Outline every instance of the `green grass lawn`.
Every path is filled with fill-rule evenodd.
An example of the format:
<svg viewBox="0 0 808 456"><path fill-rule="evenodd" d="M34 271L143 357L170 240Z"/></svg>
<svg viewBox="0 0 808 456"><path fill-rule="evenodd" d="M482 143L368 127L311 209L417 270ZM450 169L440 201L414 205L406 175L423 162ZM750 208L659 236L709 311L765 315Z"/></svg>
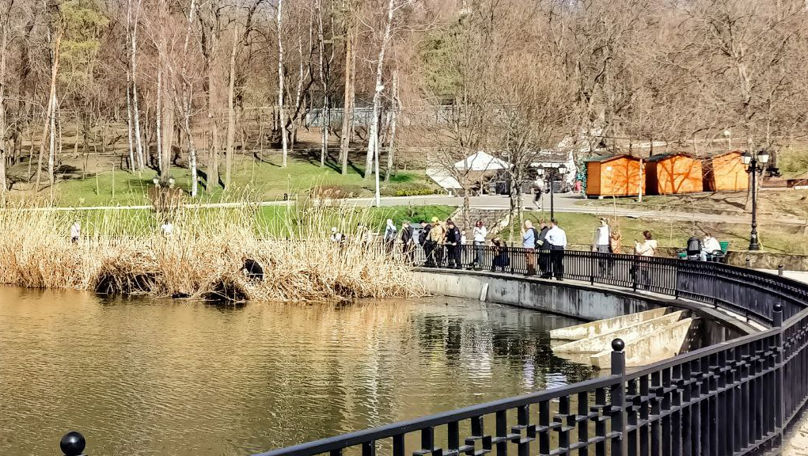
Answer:
<svg viewBox="0 0 808 456"><path fill-rule="evenodd" d="M239 158L234 163L231 189L224 191L218 186L212 193L206 192L200 182L198 202L238 201L242 200L267 201L282 199L284 194L305 196L317 187L321 193L336 197L360 197L373 195L375 188L374 179L365 180L357 169L349 168L349 173L344 176L330 166L320 167L318 160L313 162L302 158L290 158L287 169L271 161L260 161L249 158ZM136 174L118 170L91 175L84 179L75 179L57 183L53 193L56 204L64 206L108 206L142 205L149 204L147 192L156 173L150 169ZM381 183L382 196L406 196L435 193L436 187L427 180L423 171L401 171L394 175L387 184ZM191 179L189 170L182 168L173 168L171 174L179 188L189 191ZM223 163L220 169L221 178L225 179ZM40 194L47 197L50 193L43 189Z"/></svg>
<svg viewBox="0 0 808 456"><path fill-rule="evenodd" d="M404 221L413 221L430 220L433 216L445 220L455 209L454 207L437 206L395 206L376 208L337 208L317 209L295 206L270 206L253 209L219 208L205 208L188 210L181 213L174 221L178 229L183 229L183 225L188 223L203 224L209 220L213 221L225 219L237 220L245 226L251 227L258 233L270 234L281 237L295 237L296 234L309 232L307 226L337 227L341 232L350 232L359 222L366 226L373 232L380 233L384 231L387 219L392 219L399 229ZM66 232L71 223L77 219L82 223L84 235L123 236L140 236L156 232L162 223L161 217L152 210L130 209L101 209L63 212L58 213L59 223L64 226Z"/></svg>
<svg viewBox="0 0 808 456"><path fill-rule="evenodd" d="M612 224L613 229L619 229L625 247L632 247L635 240L642 239L642 231L649 230L662 247L685 248L687 239L693 235L703 237L705 232L710 232L721 241L730 241L730 250L745 250L749 243L750 226L745 224L714 223L681 221L666 221L625 217L619 217ZM765 251L798 254L808 254L808 235L802 226L765 225L759 226L760 240ZM568 241L573 246L586 247L591 246L595 229L598 225L600 216L589 214L567 213L555 213L559 224L567 233ZM514 240L521 245L520 231L511 226L503 231L500 236L508 240L510 230L514 230ZM525 217L536 223L542 216L537 212L527 212ZM549 219L549 213L544 218Z"/></svg>

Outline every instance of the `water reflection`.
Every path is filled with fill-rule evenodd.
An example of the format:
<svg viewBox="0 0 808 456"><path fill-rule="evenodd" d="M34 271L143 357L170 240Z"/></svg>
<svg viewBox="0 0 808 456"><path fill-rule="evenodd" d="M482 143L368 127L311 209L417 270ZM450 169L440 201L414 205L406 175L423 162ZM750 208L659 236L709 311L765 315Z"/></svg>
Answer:
<svg viewBox="0 0 808 456"><path fill-rule="evenodd" d="M165 455L217 455L244 454L541 389L591 377L592 369L555 358L549 348L549 329L574 323L568 319L513 308L442 298L416 301L387 300L336 307L332 305L253 304L237 309L174 301L102 299L84 293L0 289L0 454L54 454L59 437L69 429L79 429L89 437L89 454Z"/></svg>

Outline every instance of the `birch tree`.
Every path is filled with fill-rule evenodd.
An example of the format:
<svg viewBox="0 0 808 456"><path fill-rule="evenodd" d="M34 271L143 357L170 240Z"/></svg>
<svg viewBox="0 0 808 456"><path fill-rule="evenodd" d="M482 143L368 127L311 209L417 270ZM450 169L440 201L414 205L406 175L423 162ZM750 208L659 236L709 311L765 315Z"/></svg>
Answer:
<svg viewBox="0 0 808 456"><path fill-rule="evenodd" d="M286 113L284 103L284 82L285 78L284 71L284 57L282 19L282 12L283 0L278 0L276 20L277 34L278 64L278 96L279 124L281 129L282 151L282 166L287 168L288 142L286 123Z"/></svg>

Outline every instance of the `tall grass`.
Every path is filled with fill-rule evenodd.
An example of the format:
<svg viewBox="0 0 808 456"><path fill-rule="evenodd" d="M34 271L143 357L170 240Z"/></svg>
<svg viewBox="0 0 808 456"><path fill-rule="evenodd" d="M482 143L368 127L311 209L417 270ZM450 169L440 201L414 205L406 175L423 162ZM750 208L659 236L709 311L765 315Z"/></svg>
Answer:
<svg viewBox="0 0 808 456"><path fill-rule="evenodd" d="M359 242L356 227L369 219L369 211L335 205L328 206L305 203L279 209L275 217L259 217L258 207L222 209L179 209L167 215L143 211L134 216L113 209L79 213L11 208L0 210L0 283L31 288L70 288L122 294L143 294L207 299L295 301L417 296L423 292L412 279L409 267L399 258L389 256L375 243ZM250 281L240 270L244 258L254 259L264 267L264 281ZM69 241L69 227L76 219L82 223L82 239L75 245ZM335 226L350 239L341 245L329 242L331 226ZM159 225L167 218L175 225L175 233L168 238L160 234Z"/></svg>

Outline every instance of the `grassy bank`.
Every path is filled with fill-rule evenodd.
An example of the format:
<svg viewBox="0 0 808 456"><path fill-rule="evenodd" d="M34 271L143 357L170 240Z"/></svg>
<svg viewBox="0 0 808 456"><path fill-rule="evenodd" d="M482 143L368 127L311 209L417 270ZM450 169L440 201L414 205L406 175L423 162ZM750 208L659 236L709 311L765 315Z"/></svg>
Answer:
<svg viewBox="0 0 808 456"><path fill-rule="evenodd" d="M694 235L703 237L705 232L710 232L721 241L730 241L730 250L745 250L749 244L750 225L740 224L680 221L668 221L622 217L610 217L613 228L618 230L622 235L624 246L631 248L635 239L642 239L642 231L649 230L662 247L684 248L688 238ZM759 225L760 240L765 251L804 255L808 254L808 231L801 226L768 224ZM567 233L569 243L574 246L586 247L591 246L595 229L598 225L600 216L589 214L567 213L555 213L560 225ZM511 226L500 235L506 239L510 234L510 230L514 230L514 240L519 239L519 230ZM528 212L525 217L536 223L542 216L535 212ZM544 218L549 219L549 213Z"/></svg>
<svg viewBox="0 0 808 456"><path fill-rule="evenodd" d="M331 226L344 225L344 232L354 237L357 224L374 225L382 215L359 209L296 206L269 213L253 208L219 210L181 209L171 216L177 231L170 237L159 235L155 225L161 220L146 210L121 218L123 212L111 210L82 212L83 236L78 244L70 244L68 229L77 214L68 212L0 210L0 283L31 288L70 288L124 294L142 294L210 299L289 301L411 296L420 290L411 282L407 264L391 260L383 251L355 242L346 243L342 248L327 241ZM266 276L262 282L250 281L240 272L243 257L254 259L263 266Z"/></svg>
<svg viewBox="0 0 808 456"><path fill-rule="evenodd" d="M220 186L210 193L203 188L204 179L200 179L199 194L195 202L220 202L241 200L247 195L253 201L270 201L283 199L284 194L306 197L313 192L323 192L337 198L373 196L376 182L372 179L365 180L358 168L350 167L347 175L343 175L332 165L320 166L319 162L299 156L291 158L287 168L281 168L279 159L273 156L261 161L248 157L238 156L234 162L231 189L225 193ZM153 170L148 169L138 173L110 169L93 174L87 174L83 179L79 176L56 183L53 193L53 204L61 206L120 206L149 204L147 192L156 174ZM423 170L397 172L388 183L381 182L381 192L383 196L406 196L432 194L438 189L426 178ZM191 186L191 176L188 169L174 167L171 171L177 186L188 192ZM34 196L31 192L11 192L11 198L19 201L37 199L50 202L51 193L49 189L44 189ZM222 166L220 178L224 179L224 170Z"/></svg>

